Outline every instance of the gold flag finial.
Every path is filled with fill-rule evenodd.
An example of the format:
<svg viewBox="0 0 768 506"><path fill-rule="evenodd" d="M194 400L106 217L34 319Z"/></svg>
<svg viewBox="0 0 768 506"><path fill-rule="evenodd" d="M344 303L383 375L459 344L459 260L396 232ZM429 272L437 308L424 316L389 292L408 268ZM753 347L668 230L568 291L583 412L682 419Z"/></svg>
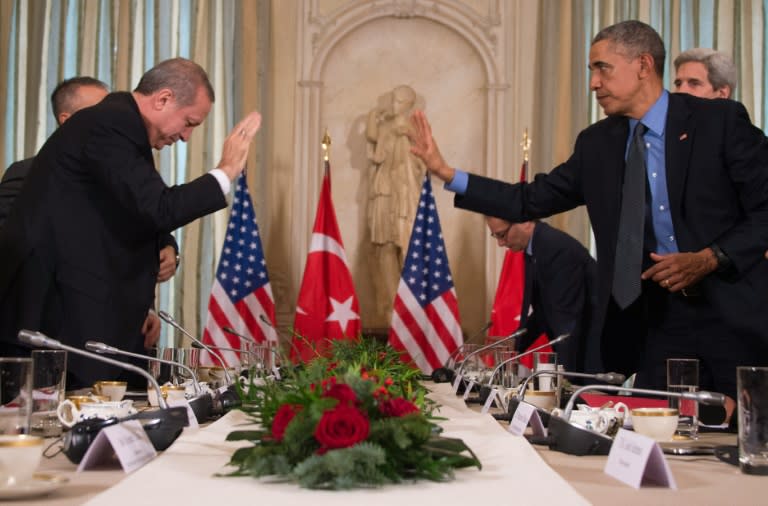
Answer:
<svg viewBox="0 0 768 506"><path fill-rule="evenodd" d="M528 130L529 129L525 128L521 145L523 149L523 153L524 161L527 162L529 161L529 153L531 144L531 140L528 134Z"/></svg>
<svg viewBox="0 0 768 506"><path fill-rule="evenodd" d="M322 148L324 151L324 160L327 161L329 160L329 154L331 142L331 139L328 132L327 128L326 127L322 140Z"/></svg>

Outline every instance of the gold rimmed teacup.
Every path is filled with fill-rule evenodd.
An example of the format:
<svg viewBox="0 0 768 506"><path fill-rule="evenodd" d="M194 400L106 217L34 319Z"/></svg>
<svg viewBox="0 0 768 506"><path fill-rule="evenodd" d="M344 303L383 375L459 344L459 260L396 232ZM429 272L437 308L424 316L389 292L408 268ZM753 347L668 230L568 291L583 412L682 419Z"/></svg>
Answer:
<svg viewBox="0 0 768 506"><path fill-rule="evenodd" d="M44 438L36 436L24 435L0 435L0 487L12 486L28 482L32 477L39 464L43 452Z"/></svg>
<svg viewBox="0 0 768 506"><path fill-rule="evenodd" d="M631 410L632 418L632 424L635 432L645 435L658 441L667 441L671 440L677 427L679 414L677 409L664 407L650 407L646 408L636 408Z"/></svg>

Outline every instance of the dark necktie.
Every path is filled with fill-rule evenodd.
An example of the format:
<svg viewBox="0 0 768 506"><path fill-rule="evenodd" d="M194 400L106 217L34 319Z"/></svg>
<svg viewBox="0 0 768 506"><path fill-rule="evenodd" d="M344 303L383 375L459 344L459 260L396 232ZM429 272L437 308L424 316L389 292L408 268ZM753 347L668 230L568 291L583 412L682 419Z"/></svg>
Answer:
<svg viewBox="0 0 768 506"><path fill-rule="evenodd" d="M638 298L641 292L641 273L644 231L646 178L645 147L643 135L648 128L640 122L636 126L626 159L615 261L614 268L612 291L614 298L621 310L627 307Z"/></svg>

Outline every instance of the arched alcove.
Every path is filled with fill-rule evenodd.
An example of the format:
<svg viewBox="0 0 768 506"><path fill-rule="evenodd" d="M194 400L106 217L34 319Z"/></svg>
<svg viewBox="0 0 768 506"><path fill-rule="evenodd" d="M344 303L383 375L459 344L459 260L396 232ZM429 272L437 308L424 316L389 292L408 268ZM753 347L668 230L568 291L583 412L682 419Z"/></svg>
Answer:
<svg viewBox="0 0 768 506"><path fill-rule="evenodd" d="M293 208L293 264L300 273L306 257L308 233L312 226L322 173L320 142L324 128L328 128L334 143L332 149L333 193L338 219L361 302L363 324L367 327L385 325L389 322L366 321L375 303L370 296L370 264L366 256L366 206L369 164L365 156L364 121L369 110L396 85L407 84L415 89L430 118L446 159L459 161L467 167L496 177L502 173L504 125L504 52L496 37L501 25L501 2L489 2L492 7L485 16L455 1L413 1L405 3L395 2L380 4L352 2L322 14L315 1L303 4L297 35L298 88L296 98L295 138L296 184ZM451 195L442 191L438 181L433 183L460 305L463 328L472 330L487 320L488 286L494 286L499 256L488 239L481 216L454 210Z"/></svg>

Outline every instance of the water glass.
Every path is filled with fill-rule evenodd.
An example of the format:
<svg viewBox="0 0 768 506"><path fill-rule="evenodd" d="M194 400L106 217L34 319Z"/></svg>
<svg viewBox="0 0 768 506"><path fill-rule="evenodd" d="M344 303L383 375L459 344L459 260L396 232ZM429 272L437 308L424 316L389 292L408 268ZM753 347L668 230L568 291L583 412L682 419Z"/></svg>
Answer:
<svg viewBox="0 0 768 506"><path fill-rule="evenodd" d="M57 415L58 404L65 399L67 352L62 350L33 350L31 354L33 365L33 411L31 417L31 432L36 435L47 437L60 435L62 431L62 426Z"/></svg>
<svg viewBox="0 0 768 506"><path fill-rule="evenodd" d="M768 367L737 367L737 392L739 435L739 461L742 472L746 474L763 475L768 475Z"/></svg>
<svg viewBox="0 0 768 506"><path fill-rule="evenodd" d="M557 372L557 353L553 352L534 352L534 372L547 371ZM537 391L554 391L557 387L557 378L553 375L543 374L536 377L538 384Z"/></svg>
<svg viewBox="0 0 768 506"><path fill-rule="evenodd" d="M667 360L667 391L680 393L689 392L697 392L699 388L699 361L695 359L680 359L675 358ZM675 434L680 438L697 438L698 430L698 402L693 400L669 397L669 407L678 410L679 415L678 426Z"/></svg>
<svg viewBox="0 0 768 506"><path fill-rule="evenodd" d="M32 400L33 366L31 358L24 358L2 357L0 361L0 435L29 434L30 420L33 404Z"/></svg>
<svg viewBox="0 0 768 506"><path fill-rule="evenodd" d="M510 349L503 349L495 352L495 362L496 366L500 366L499 370L494 378L494 383L506 389L510 389L516 387L519 381L518 378L518 372L519 362L511 359L517 356L517 351Z"/></svg>

